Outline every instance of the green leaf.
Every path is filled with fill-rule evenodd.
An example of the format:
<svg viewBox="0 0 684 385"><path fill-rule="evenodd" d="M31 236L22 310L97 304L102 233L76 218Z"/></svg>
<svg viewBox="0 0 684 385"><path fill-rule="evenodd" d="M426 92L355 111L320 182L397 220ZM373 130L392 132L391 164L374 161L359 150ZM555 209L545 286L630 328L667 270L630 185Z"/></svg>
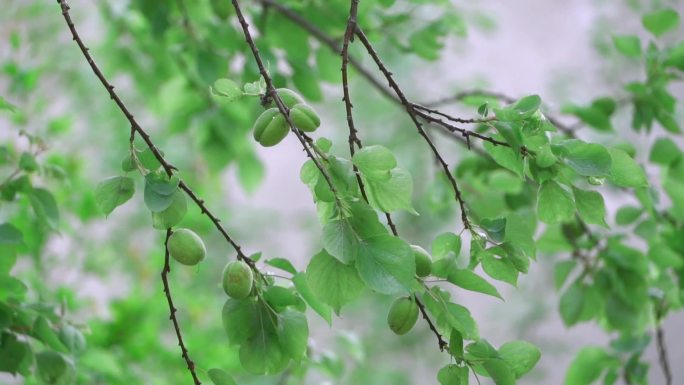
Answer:
<svg viewBox="0 0 684 385"><path fill-rule="evenodd" d="M301 360L306 355L309 331L306 317L302 313L291 310L286 310L278 315L280 320L277 332L278 338L282 351L295 361Z"/></svg>
<svg viewBox="0 0 684 385"><path fill-rule="evenodd" d="M224 78L220 78L215 81L211 87L211 91L216 95L226 98L228 102L234 101L240 98L243 94L243 92L238 84L233 81L229 79Z"/></svg>
<svg viewBox="0 0 684 385"><path fill-rule="evenodd" d="M487 340L483 339L469 344L466 348L468 355L477 359L489 359L498 357L498 352Z"/></svg>
<svg viewBox="0 0 684 385"><path fill-rule="evenodd" d="M368 178L381 181L388 180L390 177L390 170L394 169L397 165L396 158L389 149L379 145L365 147L356 152L352 159L353 163L357 166L360 172Z"/></svg>
<svg viewBox="0 0 684 385"><path fill-rule="evenodd" d="M436 237L432 243L432 254L434 258L439 259L445 258L449 253L453 253L454 257L458 257L460 253L462 242L461 237L451 232L447 232L441 234Z"/></svg>
<svg viewBox="0 0 684 385"><path fill-rule="evenodd" d="M447 303L444 305L445 311L439 318L438 322L445 324L459 331L463 336L463 338L472 340L479 338L479 332L476 323L468 309L463 306L453 303Z"/></svg>
<svg viewBox="0 0 684 385"><path fill-rule="evenodd" d="M115 208L125 203L134 195L135 189L134 182L132 178L124 176L115 176L107 179L98 184L95 190L95 199L98 206L105 215L109 215Z"/></svg>
<svg viewBox="0 0 684 385"><path fill-rule="evenodd" d="M354 266L346 265L333 257L324 250L312 257L307 269L306 274L308 285L316 297L333 308L338 315L342 307L353 300L359 297L365 286Z"/></svg>
<svg viewBox="0 0 684 385"><path fill-rule="evenodd" d="M587 223L600 225L604 227L608 227L605 221L606 210L604 200L600 192L583 190L573 187L573 191L578 213L583 220Z"/></svg>
<svg viewBox="0 0 684 385"><path fill-rule="evenodd" d="M642 23L644 27L657 37L658 37L670 30L678 28L679 22L679 14L673 9L670 8L656 11L647 14L642 17Z"/></svg>
<svg viewBox="0 0 684 385"><path fill-rule="evenodd" d="M38 316L35 321L33 325L33 336L42 342L47 346L56 351L64 353L68 353L68 349L61 341L56 333L49 324L46 318L42 316Z"/></svg>
<svg viewBox="0 0 684 385"><path fill-rule="evenodd" d="M59 211L57 203L53 195L48 190L41 188L33 188L29 194L29 199L37 217L45 222L50 226L55 229L59 226Z"/></svg>
<svg viewBox="0 0 684 385"><path fill-rule="evenodd" d="M541 351L534 345L525 341L513 341L511 342L507 342L498 349L499 357L505 361L507 365L511 368L516 378L520 378L525 374L532 370L541 357Z"/></svg>
<svg viewBox="0 0 684 385"><path fill-rule="evenodd" d="M21 154L18 164L21 169L28 172L32 172L38 170L39 166L34 156L27 152Z"/></svg>
<svg viewBox="0 0 684 385"><path fill-rule="evenodd" d="M584 290L582 284L576 283L569 287L561 297L559 303L559 309L562 319L566 326L572 326L578 322L582 313L584 302Z"/></svg>
<svg viewBox="0 0 684 385"><path fill-rule="evenodd" d="M408 291L414 279L415 273L415 262L412 251L407 243L396 237L388 235L381 235L369 238L361 242L356 263L359 275L369 288L382 294L391 294Z"/></svg>
<svg viewBox="0 0 684 385"><path fill-rule="evenodd" d="M260 375L273 374L281 371L287 366L288 360L282 351L275 333L270 331L263 331L262 333L240 346L239 353L240 362L243 368L250 373Z"/></svg>
<svg viewBox="0 0 684 385"><path fill-rule="evenodd" d="M257 304L255 314L255 318L252 319L251 334L248 339L241 344L239 351L239 355L240 361L244 369L253 374L269 374L276 373L284 369L289 361L288 357L280 345L277 329L279 323L277 317L264 304Z"/></svg>
<svg viewBox="0 0 684 385"><path fill-rule="evenodd" d="M548 224L558 223L571 220L575 211L575 204L569 192L562 188L559 184L554 181L545 181L540 187L538 194L537 211L538 216L541 221Z"/></svg>
<svg viewBox="0 0 684 385"><path fill-rule="evenodd" d="M641 216L644 211L642 207L636 206L624 206L619 208L616 214L615 220L618 225L629 225L635 221Z"/></svg>
<svg viewBox="0 0 684 385"><path fill-rule="evenodd" d="M217 368L209 369L207 373L212 382L216 385L237 385L235 381L229 374L222 370Z"/></svg>
<svg viewBox="0 0 684 385"><path fill-rule="evenodd" d="M440 384L441 385L468 385L468 379L469 371L467 366L459 366L454 364L450 364L441 368L438 373L437 378Z"/></svg>
<svg viewBox="0 0 684 385"><path fill-rule="evenodd" d="M187 212L187 200L185 194L179 190L176 190L172 195L171 203L165 210L158 212L152 212L153 228L160 230L164 230L172 228L181 222Z"/></svg>
<svg viewBox="0 0 684 385"><path fill-rule="evenodd" d="M585 176L604 176L608 175L611 169L612 160L609 152L604 146L597 144L583 142L579 140L568 140L561 144L562 150L562 158L568 166L580 175Z"/></svg>
<svg viewBox="0 0 684 385"><path fill-rule="evenodd" d="M568 260L557 263L554 267L554 285L556 290L560 290L563 286L569 275L574 269L577 265L577 262L574 260Z"/></svg>
<svg viewBox="0 0 684 385"><path fill-rule="evenodd" d="M464 359L464 348L463 337L461 333L456 329L452 329L450 334L449 341L449 352L455 357L460 359Z"/></svg>
<svg viewBox="0 0 684 385"><path fill-rule="evenodd" d="M239 345L243 343L255 333L254 328L254 322L257 317L257 304L254 299L249 297L241 300L229 298L225 303L222 310L222 320L224 328L228 338L228 342L232 345Z"/></svg>
<svg viewBox="0 0 684 385"><path fill-rule="evenodd" d="M492 278L498 280L509 283L514 286L517 286L517 280L519 273L518 271L511 261L507 258L496 258L493 249L488 249L486 252L481 254L481 261L484 272Z"/></svg>
<svg viewBox="0 0 684 385"><path fill-rule="evenodd" d="M484 279L472 271L467 269L453 269L448 276L447 280L455 285L467 290L478 292L496 297L500 299L503 299L496 288Z"/></svg>
<svg viewBox="0 0 684 385"><path fill-rule="evenodd" d="M484 145L485 150L490 154L496 163L512 171L522 179L524 174L524 163L523 158L519 156L515 151L508 147L498 145L494 145L488 142L487 141Z"/></svg>
<svg viewBox="0 0 684 385"><path fill-rule="evenodd" d="M609 151L612 158L612 164L611 173L609 178L612 183L622 187L646 187L648 184L644 170L624 151L616 148L610 148Z"/></svg>
<svg viewBox="0 0 684 385"><path fill-rule="evenodd" d="M612 36L613 43L615 47L619 52L628 57L633 58L637 58L641 56L642 52L640 39L636 36L632 35L623 35L619 36Z"/></svg>
<svg viewBox="0 0 684 385"><path fill-rule="evenodd" d="M75 374L75 369L73 361L65 356L57 352L48 350L37 353L35 356L38 377L49 384L71 383Z"/></svg>
<svg viewBox="0 0 684 385"><path fill-rule="evenodd" d="M595 105L587 106L582 106L571 105L563 107L562 111L566 113L572 114L579 118L584 123L600 131L609 131L613 130L611 119L611 114Z"/></svg>
<svg viewBox="0 0 684 385"><path fill-rule="evenodd" d="M154 172L146 175L145 177L144 200L147 207L153 212L160 212L168 208L173 203L174 197L174 192L177 191L179 183L179 178L175 175L168 177L167 175L160 172Z"/></svg>
<svg viewBox="0 0 684 385"><path fill-rule="evenodd" d="M23 240L23 236L22 232L10 223L2 223L0 226L0 244L20 244Z"/></svg>
<svg viewBox="0 0 684 385"><path fill-rule="evenodd" d="M682 158L682 153L678 146L669 138L660 138L656 140L651 149L649 160L651 162L663 165L668 165L672 164L678 160Z"/></svg>
<svg viewBox="0 0 684 385"><path fill-rule="evenodd" d="M318 299L323 297L323 293L319 292L315 295L308 283L307 273L301 272L292 277L295 287L306 303L330 325L332 324L331 308L325 303Z"/></svg>
<svg viewBox="0 0 684 385"><path fill-rule="evenodd" d="M153 151L148 147L141 152L137 155L137 159L144 168L151 171L157 170L162 165L156 157ZM159 153L163 156L163 152Z"/></svg>
<svg viewBox="0 0 684 385"><path fill-rule="evenodd" d="M570 365L566 374L565 385L588 385L592 384L599 379L604 370L611 367L619 365L618 361L607 354L603 348L597 347L589 346L581 349Z"/></svg>
<svg viewBox="0 0 684 385"><path fill-rule="evenodd" d="M482 365L492 379L496 385L516 385L515 376L513 372L506 362L501 359L497 358L493 358L485 361Z"/></svg>
<svg viewBox="0 0 684 385"><path fill-rule="evenodd" d="M349 222L343 218L326 223L323 228L323 244L327 252L344 264L351 264L357 257L359 246L359 240L357 235Z"/></svg>
<svg viewBox="0 0 684 385"><path fill-rule="evenodd" d="M27 371L32 362L33 355L30 346L27 341L18 340L15 334L7 333L2 333L0 336L0 372L4 372L12 374L21 373L28 374Z"/></svg>
<svg viewBox="0 0 684 385"><path fill-rule="evenodd" d="M21 299L25 296L28 290L27 286L20 280L10 276L0 276L0 300L5 300L5 299L13 297Z"/></svg>
<svg viewBox="0 0 684 385"><path fill-rule="evenodd" d="M396 168L390 171L390 178L385 181L372 180L364 177L368 198L371 206L384 212L392 212L398 210L405 210L413 214L417 214L412 204L413 182L410 174L406 171L399 168Z"/></svg>
<svg viewBox="0 0 684 385"><path fill-rule="evenodd" d="M265 263L269 265L290 273L294 275L297 274L297 271L290 261L284 258L273 258L265 261Z"/></svg>

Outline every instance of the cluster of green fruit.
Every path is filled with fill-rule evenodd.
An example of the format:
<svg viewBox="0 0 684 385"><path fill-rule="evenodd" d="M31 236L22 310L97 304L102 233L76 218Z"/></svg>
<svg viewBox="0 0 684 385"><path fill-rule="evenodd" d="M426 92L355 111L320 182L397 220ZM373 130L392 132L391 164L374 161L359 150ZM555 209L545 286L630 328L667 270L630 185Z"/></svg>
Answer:
<svg viewBox="0 0 684 385"><path fill-rule="evenodd" d="M387 321L390 329L397 335L403 335L409 332L417 322L419 311L418 305L414 299L410 297L402 297L395 300L391 306L388 314ZM416 275L422 278L427 276L431 273L432 267L432 259L429 253L421 247L416 245L411 245L416 265Z"/></svg>
<svg viewBox="0 0 684 385"><path fill-rule="evenodd" d="M281 113L273 101L266 105L267 109L258 117L254 124L254 137L257 142L266 147L274 146L284 139L289 130L289 126L285 118ZM313 108L306 104L301 96L289 89L281 88L276 90L278 95L284 104L289 110L289 118L296 128L305 132L314 132L320 125L320 118Z"/></svg>
<svg viewBox="0 0 684 385"><path fill-rule="evenodd" d="M190 266L196 265L204 259L206 255L206 249L204 243L198 235L189 229L182 228L173 232L169 238L168 243L168 249L171 256L177 261L182 264ZM223 271L222 280L222 285L226 294L235 299L242 299L247 297L251 293L253 284L253 273L250 267L243 261L236 260L228 263Z"/></svg>

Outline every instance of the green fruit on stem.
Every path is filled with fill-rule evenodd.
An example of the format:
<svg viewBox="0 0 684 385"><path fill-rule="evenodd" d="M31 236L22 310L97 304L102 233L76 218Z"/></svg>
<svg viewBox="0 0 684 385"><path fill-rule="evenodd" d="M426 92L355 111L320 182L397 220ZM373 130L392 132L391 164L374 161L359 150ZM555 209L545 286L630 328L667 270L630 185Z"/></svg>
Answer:
<svg viewBox="0 0 684 385"><path fill-rule="evenodd" d="M273 146L282 141L287 134L289 130L288 124L277 108L270 108L262 113L257 119L254 124L254 137L257 142L266 147Z"/></svg>
<svg viewBox="0 0 684 385"><path fill-rule="evenodd" d="M180 228L172 233L168 240L168 249L171 256L177 261L182 264L192 266L202 261L205 257L206 251L204 243L198 235L189 229Z"/></svg>
<svg viewBox="0 0 684 385"><path fill-rule="evenodd" d="M413 299L406 297L402 297L394 301L389 311L387 321L390 328L396 335L403 335L409 332L417 322L419 310L417 305Z"/></svg>
<svg viewBox="0 0 684 385"><path fill-rule="evenodd" d="M304 99L298 94L296 92L286 88L279 88L275 90L283 103L287 108L291 108L297 104L304 103ZM272 99L266 107L277 107L275 102Z"/></svg>
<svg viewBox="0 0 684 385"><path fill-rule="evenodd" d="M318 115L313 108L305 104L301 103L297 104L290 109L290 118L293 124L299 129L306 132L312 132L316 130L320 125L320 119Z"/></svg>
<svg viewBox="0 0 684 385"><path fill-rule="evenodd" d="M410 245L414 255L416 267L416 274L420 277L425 277L431 274L432 260L430 254L426 250L419 246L415 245Z"/></svg>
<svg viewBox="0 0 684 385"><path fill-rule="evenodd" d="M250 267L245 262L236 260L228 263L223 271L222 284L224 290L226 294L235 299L242 299L247 297L251 293L253 282L253 273Z"/></svg>

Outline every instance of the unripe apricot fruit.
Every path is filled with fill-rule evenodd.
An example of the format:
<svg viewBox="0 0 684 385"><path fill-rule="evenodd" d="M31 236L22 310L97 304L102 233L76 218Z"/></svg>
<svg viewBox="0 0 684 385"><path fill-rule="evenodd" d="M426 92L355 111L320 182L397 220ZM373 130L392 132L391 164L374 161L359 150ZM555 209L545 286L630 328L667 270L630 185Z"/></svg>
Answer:
<svg viewBox="0 0 684 385"><path fill-rule="evenodd" d="M389 311L387 321L390 328L396 335L403 335L409 332L413 327L415 325L418 318L419 309L415 301L410 298L403 297L395 300Z"/></svg>
<svg viewBox="0 0 684 385"><path fill-rule="evenodd" d="M301 103L293 106L290 110L290 118L293 124L299 129L306 132L312 132L316 130L320 125L320 119L318 115L313 108L305 104Z"/></svg>
<svg viewBox="0 0 684 385"><path fill-rule="evenodd" d="M424 277L428 276L431 272L432 262L430 254L426 250L419 246L415 245L410 245L414 255L416 267L416 274L420 277Z"/></svg>
<svg viewBox="0 0 684 385"><path fill-rule="evenodd" d="M224 290L226 294L235 299L242 299L247 297L251 293L253 282L253 273L250 267L245 262L236 260L228 263L224 269L223 273L222 284Z"/></svg>
<svg viewBox="0 0 684 385"><path fill-rule="evenodd" d="M298 94L294 91L286 88L279 88L275 90L283 103L287 108L291 108L297 104L304 103L304 99ZM266 107L277 107L274 101L271 101Z"/></svg>
<svg viewBox="0 0 684 385"><path fill-rule="evenodd" d="M289 128L286 121L277 108L270 108L262 113L257 119L254 124L254 139L262 145L266 147L273 146L282 141L289 131Z"/></svg>
<svg viewBox="0 0 684 385"><path fill-rule="evenodd" d="M170 254L175 260L184 265L195 265L200 262L205 258L206 252L205 245L199 236L191 230L183 228L180 228L172 233L168 240L168 249Z"/></svg>

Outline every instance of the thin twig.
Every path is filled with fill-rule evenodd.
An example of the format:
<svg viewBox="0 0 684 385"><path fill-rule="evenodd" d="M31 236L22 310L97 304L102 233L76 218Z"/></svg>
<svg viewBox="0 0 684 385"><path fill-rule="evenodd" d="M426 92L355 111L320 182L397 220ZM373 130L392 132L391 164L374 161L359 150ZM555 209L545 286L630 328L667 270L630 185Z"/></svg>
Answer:
<svg viewBox="0 0 684 385"><path fill-rule="evenodd" d="M475 96L482 96L497 99L506 103L513 103L518 99L502 93L492 91L475 89L477 90L471 90L463 91L447 97L426 104L427 107L434 107L454 102L459 102L468 97ZM570 126L560 122L556 117L544 114L547 120L565 134L573 138L576 138L575 130L579 128L582 124L578 122Z"/></svg>
<svg viewBox="0 0 684 385"><path fill-rule="evenodd" d="M263 4L268 6L275 10L311 34L315 38L335 53L339 53L342 48L339 43L313 24L295 12L279 3L274 0L258 0ZM402 103L377 79L357 60L353 57L349 55L349 63L375 88L390 100L399 105Z"/></svg>
<svg viewBox="0 0 684 385"><path fill-rule="evenodd" d="M173 324L180 349L181 349L182 356L186 363L195 385L200 385L201 383L195 370L195 365L190 356L183 339L179 323L176 316L177 309L174 305L168 281L168 275L170 272L170 262L168 244L169 239L172 233L172 229L167 229L165 241L164 266L161 272L161 278L164 289L163 288L167 301L170 315L169 317Z"/></svg>
<svg viewBox="0 0 684 385"><path fill-rule="evenodd" d="M342 60L341 70L343 91L343 100L345 107L347 124L349 129L348 142L350 155L353 159L355 152L355 146L362 148L362 143L357 134L358 133L354 123L352 110L353 106L349 90L348 69L349 57L348 50L350 43L353 39L354 31L356 27L357 15L359 0L351 0L349 16L344 36L342 48L340 53ZM352 166L362 195L365 201L369 201L368 200L363 181L356 165Z"/></svg>
<svg viewBox="0 0 684 385"><path fill-rule="evenodd" d="M430 329L437 338L439 347L441 351L443 351L448 348L448 344L441 334L437 329L435 325L430 318L423 303L420 301L416 295L413 296L419 309L423 317L427 322Z"/></svg>
<svg viewBox="0 0 684 385"><path fill-rule="evenodd" d="M305 30L320 42L334 52L340 52L342 48L338 42L304 18L292 10L273 0L258 0L265 6L272 8L301 28ZM348 54L348 61L351 66L375 88L384 96L394 103L401 106L402 104L401 100L389 90L377 79L372 74L361 62ZM479 148L471 148L469 141L469 135L452 135L450 136L465 145L470 149L474 149L478 153L483 156L487 154L479 150ZM439 125L436 121L430 122ZM480 138L482 137L475 135L471 135Z"/></svg>
<svg viewBox="0 0 684 385"><path fill-rule="evenodd" d="M289 114L289 110L278 95L272 80L262 61L259 51L249 31L249 25L244 16L237 0L232 0L232 3L244 34L245 40L250 48L257 64L261 75L264 79L267 86L267 97L274 101L279 111L286 121L290 129L296 136L302 145L307 155L314 163L323 176L335 198L336 203L340 206L339 195L330 175L312 152L307 144L307 140L291 121Z"/></svg>
<svg viewBox="0 0 684 385"><path fill-rule="evenodd" d="M428 113L432 114L436 114L456 123L475 124L486 123L497 119L493 116L485 118L462 118L454 117L441 111L414 103L412 103L413 107L417 110L421 110Z"/></svg>
<svg viewBox="0 0 684 385"><path fill-rule="evenodd" d="M665 385L672 385L673 379L668 356L666 341L663 328L660 323L664 315L665 310L663 303L660 303L657 308L656 313L656 343L660 366L665 378Z"/></svg>
<svg viewBox="0 0 684 385"><path fill-rule="evenodd" d="M355 33L366 49L369 54L385 77L389 84L390 88L392 88L403 105L419 133L423 137L442 166L445 174L449 180L454 191L455 197L461 209L461 217L464 227L469 230L471 226L467 213L466 205L456 181L450 170L448 165L430 138L425 131L420 121L412 104L408 101L403 92L393 78L392 74L384 64L368 39L361 29L357 27Z"/></svg>
<svg viewBox="0 0 684 385"><path fill-rule="evenodd" d="M171 176L177 168L165 160L147 132L139 125L132 114L115 91L113 86L106 78L95 62L79 35L69 13L70 7L67 5L66 0L57 0L61 7L64 19L71 33L74 40L78 46L93 72L107 91L110 97L115 103L126 118L131 126L131 138L136 134L140 136L167 174ZM237 258L249 264L252 269L258 273L253 260L249 258L242 252L241 248L229 235L218 219L206 206L203 200L202 201L182 179L179 183L179 188L185 192L190 198L211 221L227 242L234 248L237 253Z"/></svg>

